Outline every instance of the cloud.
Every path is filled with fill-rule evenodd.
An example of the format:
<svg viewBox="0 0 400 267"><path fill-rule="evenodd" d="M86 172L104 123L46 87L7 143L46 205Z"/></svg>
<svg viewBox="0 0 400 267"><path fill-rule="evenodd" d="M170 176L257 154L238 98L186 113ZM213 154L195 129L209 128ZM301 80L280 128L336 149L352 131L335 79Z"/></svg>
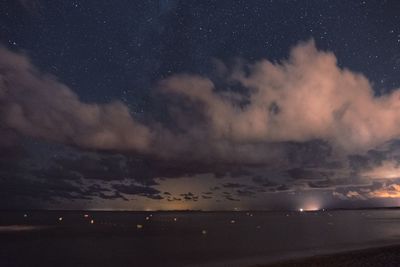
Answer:
<svg viewBox="0 0 400 267"><path fill-rule="evenodd" d="M389 179L400 178L400 167L398 162L393 160L386 160L381 163L381 164L370 169L366 170L361 173L361 176L367 177L373 179Z"/></svg>
<svg viewBox="0 0 400 267"><path fill-rule="evenodd" d="M113 187L117 192L129 195L137 195L153 199L157 199L159 200L164 198L160 195L161 193L160 191L151 187L138 185L130 183L131 184L125 184L121 183L119 184L114 184Z"/></svg>
<svg viewBox="0 0 400 267"><path fill-rule="evenodd" d="M245 184L234 183L230 182L228 183L222 184L222 187L227 188L243 188L249 186Z"/></svg>
<svg viewBox="0 0 400 267"><path fill-rule="evenodd" d="M374 180L371 184L367 185L351 186L344 186L340 188L336 188L336 190L332 192L333 196L342 200L360 200L381 199L400 198L400 179L389 179L385 180L379 179L381 180Z"/></svg>
<svg viewBox="0 0 400 267"><path fill-rule="evenodd" d="M164 127L141 123L132 117L128 107L117 101L105 104L85 103L68 87L50 75L42 73L30 63L26 55L9 51L5 47L0 48L0 119L3 124L23 135L79 146L85 148L150 153L166 158L184 158L188 156L196 160L213 159L234 162L267 162L285 158L288 150L294 151L299 148L292 144L312 142L325 139L330 145L318 144L323 149L316 153L300 153L311 155L329 155L331 145L349 153L365 151L400 136L400 90L395 90L388 95L375 96L370 82L362 75L337 66L336 58L332 53L317 50L313 40L293 47L288 59L278 63L262 60L253 64L235 66L220 88L210 79L195 75L184 74L174 75L160 82L161 91L177 104L169 106L173 123ZM242 90L229 90L237 84L241 86Z"/></svg>
<svg viewBox="0 0 400 267"><path fill-rule="evenodd" d="M334 191L332 192L332 196L333 196L341 200L347 200L347 198L344 194L339 192Z"/></svg>
<svg viewBox="0 0 400 267"><path fill-rule="evenodd" d="M53 76L41 72L31 63L26 54L13 52L0 47L0 147L18 153L10 144L18 144L18 136L27 136L55 143L65 144L81 151L79 156L54 160L54 166L39 170L20 170L24 178L28 172L37 178L60 177L61 181L75 181L110 182L130 180L131 184L114 184L113 191L78 191L69 184L62 185L66 190L52 189L55 184L43 185L43 191L49 191L49 198L57 196L76 197L65 192L70 190L80 197L125 198L122 194L161 199L160 192L153 188L156 178L175 178L213 172L215 177L250 177L259 188L247 188L235 180L209 190L218 191L223 187L236 189L236 193L225 194L225 199L236 201L236 196L250 196L258 190L270 192L286 192L294 189L331 190L342 187L335 195L340 198L375 198L387 195L394 196L397 188L388 184L375 188L348 188L354 180L356 186L375 179L391 179L399 177L398 163L384 157L385 151L372 150L400 137L400 90L395 90L388 94L375 96L371 83L363 75L337 66L336 58L332 53L318 50L312 40L293 47L288 58L280 62L260 61L253 64L241 63L231 68L224 66L226 75L218 80L191 74L176 74L159 83L160 98L165 100L169 118L168 122L152 120L144 121L133 117L128 107L119 101L103 104L82 102L73 90ZM18 157L9 165L8 152L0 153L0 178L7 177L19 162ZM205 198L185 194L177 198L168 197L172 201ZM85 150L104 150L108 153L92 153ZM2 179L5 184L12 184L11 180ZM28 186L32 180L25 179Z"/></svg>
<svg viewBox="0 0 400 267"><path fill-rule="evenodd" d="M32 65L25 55L12 52L0 46L0 121L6 127L14 130L21 134L51 141L69 144L91 149L99 149L145 151L150 141L150 132L148 128L135 121L130 114L128 107L117 101L106 104L85 103L79 100L78 96L68 87L60 82L53 76L42 73Z"/></svg>
<svg viewBox="0 0 400 267"><path fill-rule="evenodd" d="M365 200L366 198L356 191L348 191L346 195L346 197L351 199L352 198L361 200Z"/></svg>
<svg viewBox="0 0 400 267"><path fill-rule="evenodd" d="M199 196L192 193L193 192L189 192L187 193L183 193L179 195L182 196L185 201L196 201L194 202L198 201L199 197Z"/></svg>
<svg viewBox="0 0 400 267"><path fill-rule="evenodd" d="M36 177L25 173L17 172L13 174L9 173L5 176L0 172L0 207L5 208L21 208L27 206L37 208L43 205L64 203L67 207L73 200L90 201L96 198L105 199L118 199L116 198L126 199L118 192L116 192L112 195L107 194L110 190L96 183L89 186L84 185L78 181L70 180L65 177L50 177L44 178Z"/></svg>
<svg viewBox="0 0 400 267"><path fill-rule="evenodd" d="M381 188L374 190L370 192L367 192L367 196L370 198L400 198L400 184L389 184L391 185L386 185Z"/></svg>
<svg viewBox="0 0 400 267"><path fill-rule="evenodd" d="M208 78L192 75L176 75L160 83L166 93L179 95L198 109L202 118L209 138L215 140L229 140L235 144L248 144L274 142L303 142L316 139L326 140L336 147L349 152L364 151L400 136L400 90L395 90L389 94L376 97L370 83L365 76L337 66L337 59L332 53L317 50L313 41L298 44L292 50L288 59L277 64L266 60L236 68L230 76L231 83L239 83L248 90L246 94L216 88L215 84ZM198 128L197 121L190 127Z"/></svg>
<svg viewBox="0 0 400 267"><path fill-rule="evenodd" d="M238 189L240 190L236 190L236 194L241 197L254 197L256 194L256 192L246 189L242 190Z"/></svg>

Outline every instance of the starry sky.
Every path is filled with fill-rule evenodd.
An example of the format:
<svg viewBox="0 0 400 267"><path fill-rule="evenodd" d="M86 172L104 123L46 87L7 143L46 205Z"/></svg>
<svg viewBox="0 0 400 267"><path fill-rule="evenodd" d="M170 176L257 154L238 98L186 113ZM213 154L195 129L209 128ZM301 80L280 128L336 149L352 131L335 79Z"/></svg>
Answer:
<svg viewBox="0 0 400 267"><path fill-rule="evenodd" d="M400 5L397 1L186 1L171 0L151 1L115 1L8 0L0 2L0 208L103 209L156 210L194 209L213 210L254 209L306 209L396 206L400 204Z"/></svg>

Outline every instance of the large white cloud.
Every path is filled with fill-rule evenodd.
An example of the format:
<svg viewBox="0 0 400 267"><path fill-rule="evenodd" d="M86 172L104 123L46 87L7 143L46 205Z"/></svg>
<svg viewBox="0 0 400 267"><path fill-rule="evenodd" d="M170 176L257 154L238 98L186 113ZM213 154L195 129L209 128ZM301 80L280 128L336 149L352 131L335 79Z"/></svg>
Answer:
<svg viewBox="0 0 400 267"><path fill-rule="evenodd" d="M174 75L160 83L163 92L171 99L183 99L185 109L173 106L172 118L179 130L141 123L131 116L128 107L117 101L106 104L85 103L68 87L52 76L42 73L32 65L25 55L0 48L0 118L3 128L12 129L23 135L80 146L86 148L120 150L151 153L164 157L173 157L177 155L200 158L219 159L223 161L268 162L283 155L281 149L276 149L276 144L287 142L302 142L318 139L326 140L342 151L357 153L400 137L400 90L395 90L385 96L375 96L370 82L363 75L338 67L335 56L331 53L317 50L313 41L300 44L293 48L288 59L278 63L263 60L245 67L237 66L226 81L227 86L233 82L239 83L249 92L241 93L218 88L209 78L186 74Z"/></svg>
<svg viewBox="0 0 400 267"><path fill-rule="evenodd" d="M245 72L239 68L230 76L231 80L237 81L250 90L250 95L246 96L235 93L222 92L216 89L213 83L207 78L190 75L180 75L172 77L162 83L166 92L181 95L194 104L202 106L203 114L207 119L208 132L211 138L230 140L235 143L275 142L296 141L300 142L316 139L322 139L330 141L333 145L343 150L352 152L363 151L400 136L400 91L396 90L387 95L376 97L369 81L363 75L339 68L335 56L329 52L318 51L313 41L302 43L291 50L289 59L280 63L273 63L265 59L252 65L246 66L249 70ZM236 103L249 101L245 106Z"/></svg>

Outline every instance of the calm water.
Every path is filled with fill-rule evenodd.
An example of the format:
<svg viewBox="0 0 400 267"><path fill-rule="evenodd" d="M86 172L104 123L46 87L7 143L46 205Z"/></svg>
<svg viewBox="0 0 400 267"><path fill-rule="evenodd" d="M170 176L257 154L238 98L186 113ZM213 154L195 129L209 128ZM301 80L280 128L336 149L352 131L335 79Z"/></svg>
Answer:
<svg viewBox="0 0 400 267"><path fill-rule="evenodd" d="M400 242L400 210L373 210L369 211L297 212L247 212L189 213L85 212L29 212L25 218L23 212L0 212L0 266L222 266L246 266L294 257L298 257Z"/></svg>

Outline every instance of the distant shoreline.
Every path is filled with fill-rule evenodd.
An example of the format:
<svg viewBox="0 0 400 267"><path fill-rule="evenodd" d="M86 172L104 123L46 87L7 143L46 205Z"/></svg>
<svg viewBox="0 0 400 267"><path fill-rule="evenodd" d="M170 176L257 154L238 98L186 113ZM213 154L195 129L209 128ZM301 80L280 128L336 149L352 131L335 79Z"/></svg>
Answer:
<svg viewBox="0 0 400 267"><path fill-rule="evenodd" d="M206 213L223 212L300 212L296 209L284 210L280 209L272 210L211 210L204 210L198 209L194 210L190 209L178 210L128 210L114 209L116 210L110 209L28 209L24 209L0 209L0 212L137 212L143 213L150 212L148 213L155 212L202 212ZM346 211L369 210L400 210L400 207L358 207L354 208L328 208L316 210L305 210L301 212L308 212L310 213L317 212Z"/></svg>

